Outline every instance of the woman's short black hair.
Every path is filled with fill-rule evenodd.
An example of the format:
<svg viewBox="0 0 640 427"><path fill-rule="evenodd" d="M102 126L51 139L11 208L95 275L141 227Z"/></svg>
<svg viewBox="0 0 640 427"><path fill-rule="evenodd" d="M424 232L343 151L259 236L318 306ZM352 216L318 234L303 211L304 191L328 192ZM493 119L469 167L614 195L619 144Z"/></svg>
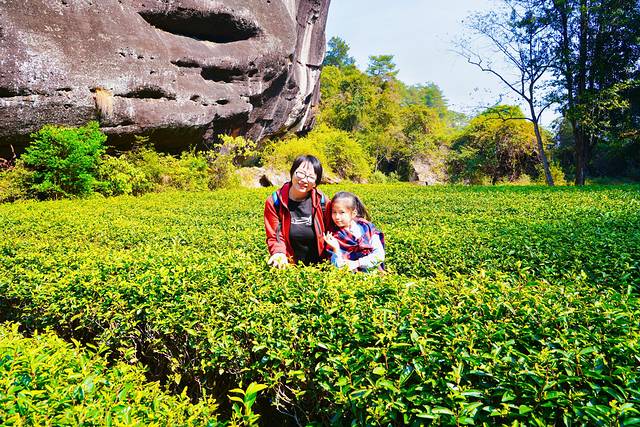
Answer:
<svg viewBox="0 0 640 427"><path fill-rule="evenodd" d="M320 184L322 178L323 170L321 163L315 156L311 155L301 155L296 158L293 162L290 171L290 176L292 180L294 173L302 163L309 162L312 166L316 175L316 185Z"/></svg>

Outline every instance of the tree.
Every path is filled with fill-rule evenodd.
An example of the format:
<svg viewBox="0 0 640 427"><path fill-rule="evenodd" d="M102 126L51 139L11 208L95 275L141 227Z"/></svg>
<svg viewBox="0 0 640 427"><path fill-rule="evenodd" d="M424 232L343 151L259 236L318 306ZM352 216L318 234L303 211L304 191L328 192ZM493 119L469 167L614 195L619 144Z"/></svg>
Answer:
<svg viewBox="0 0 640 427"><path fill-rule="evenodd" d="M445 126L436 109L425 105L410 105L403 108L402 113L402 132L405 138L405 144L411 155L414 156L434 149L437 144L436 139L443 135Z"/></svg>
<svg viewBox="0 0 640 427"><path fill-rule="evenodd" d="M524 120L503 120L502 117L525 118L519 106L502 105L490 108L471 120L469 124L455 140L452 145L451 168L451 174L454 180L463 180L473 183L481 183L484 177L489 177L494 184L504 179L514 181L520 178L523 174L533 172L538 155L536 141L537 137L532 124Z"/></svg>
<svg viewBox="0 0 640 427"><path fill-rule="evenodd" d="M355 67L339 67L330 65L323 68L321 76L321 101L318 122L350 133L366 150L375 163L375 169L387 172L398 172L405 177L414 156L428 156L432 153L440 153L439 147L446 126L442 116L453 117L453 113L448 111L440 89L433 84L408 88L396 78L397 71L391 55L371 56L371 62L366 74ZM440 108L428 106L432 103Z"/></svg>
<svg viewBox="0 0 640 427"><path fill-rule="evenodd" d="M597 91L587 92L587 101L576 107L576 116L580 117L579 125L585 134L593 136L589 140L594 141L589 147L589 158L587 164L589 174L593 176L603 176L625 178L640 179L640 127L638 98L640 94L640 81L625 81ZM559 151L562 155L565 164L575 165L575 141L572 124L565 115L562 121L563 127L559 129L558 143Z"/></svg>
<svg viewBox="0 0 640 427"><path fill-rule="evenodd" d="M323 68L321 76L321 111L319 121L339 129L347 131L358 131L366 128L369 124L373 115L373 106L378 89L370 80L368 76L355 67L350 67L342 69L334 66L328 66Z"/></svg>
<svg viewBox="0 0 640 427"><path fill-rule="evenodd" d="M483 71L490 73L500 80L504 85L526 102L528 109L528 115L523 117L533 123L539 156L542 163L547 184L552 187L554 184L544 146L540 124L540 116L552 104L545 95L545 80L555 59L549 41L551 30L547 22L532 12L535 8L536 0L519 0L514 2L505 0L506 9L484 15L477 15L471 19L470 28L490 42L508 65L508 69L503 69L484 58L480 53L473 50L468 42L461 43L460 54ZM506 120L518 119L518 117L502 117Z"/></svg>
<svg viewBox="0 0 640 427"><path fill-rule="evenodd" d="M401 85L402 101L402 106L415 105L424 105L434 109L442 120L451 128L462 128L467 122L466 117L462 114L449 110L448 102L441 89L434 83L430 82L425 84L419 84L407 86L403 84Z"/></svg>
<svg viewBox="0 0 640 427"><path fill-rule="evenodd" d="M340 37L334 36L329 40L328 45L329 48L323 62L323 66L334 66L340 68L351 67L355 65L355 59L349 55L350 46L342 39Z"/></svg>
<svg viewBox="0 0 640 427"><path fill-rule="evenodd" d="M561 111L571 124L575 162L575 184L584 184L590 158L596 145L603 140L602 128L611 117L620 114L620 108L609 109L591 108L596 99L600 105L616 103L617 94L616 85L632 81L640 56L640 5L637 0L539 0L537 4L538 14L548 22L554 33L549 40L558 40L553 46L555 57L553 70L557 79L558 98L561 102ZM610 94L610 100L604 100Z"/></svg>
<svg viewBox="0 0 640 427"><path fill-rule="evenodd" d="M430 83L412 85L403 87L403 104L408 105L415 104L419 105L422 104L440 111L438 112L445 111L448 107L447 100L446 100L442 91L435 83L429 82Z"/></svg>
<svg viewBox="0 0 640 427"><path fill-rule="evenodd" d="M395 78L399 72L396 68L396 65L393 61L393 55L374 55L369 57L369 64L366 71L369 76L379 79L383 82L387 82Z"/></svg>

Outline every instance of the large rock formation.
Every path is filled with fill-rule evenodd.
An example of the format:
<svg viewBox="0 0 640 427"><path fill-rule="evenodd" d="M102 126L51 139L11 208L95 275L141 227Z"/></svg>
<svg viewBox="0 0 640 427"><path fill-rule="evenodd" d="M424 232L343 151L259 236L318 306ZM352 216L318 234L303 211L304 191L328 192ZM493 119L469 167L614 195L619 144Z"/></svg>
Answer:
<svg viewBox="0 0 640 427"><path fill-rule="evenodd" d="M0 0L0 151L6 153L10 144L24 145L29 133L48 123L80 125L97 118L113 143L123 144L136 134L153 134L154 140L167 149L179 149L211 139L217 133L244 135L256 140L288 130L301 131L312 125L314 107L318 99L318 81L325 43L324 30L330 0Z"/></svg>
<svg viewBox="0 0 640 427"><path fill-rule="evenodd" d="M429 185L442 184L448 181L445 161L447 153L447 149L443 147L437 153L432 153L432 157L419 156L415 158L410 162L409 181L421 185Z"/></svg>

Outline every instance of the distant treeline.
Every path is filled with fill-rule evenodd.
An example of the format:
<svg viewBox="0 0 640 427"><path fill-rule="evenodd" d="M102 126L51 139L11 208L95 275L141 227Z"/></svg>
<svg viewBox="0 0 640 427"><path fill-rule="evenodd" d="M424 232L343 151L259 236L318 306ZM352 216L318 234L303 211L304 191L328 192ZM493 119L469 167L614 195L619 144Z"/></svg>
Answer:
<svg viewBox="0 0 640 427"><path fill-rule="evenodd" d="M374 160L374 169L389 173L396 173L403 179L411 178L416 161L427 162L439 180L448 182L485 183L545 181L533 127L518 106L497 105L471 117L451 111L440 88L434 83L409 86L397 79L398 71L391 55L370 56L366 71L358 69L345 41L338 37L331 37L322 73L319 122L349 133ZM505 0L510 15L492 14L493 23L506 25L518 32L537 31L550 37L545 47L547 82L543 99L562 115L550 129L542 129L544 145L556 184L563 184L565 177L579 185L585 183L585 179L602 181L609 179L640 180L640 73L638 66L640 55L640 14L637 2L589 2L593 7L581 10L571 2L555 5ZM509 48L522 46L511 39ZM561 44L563 33L568 39Z"/></svg>

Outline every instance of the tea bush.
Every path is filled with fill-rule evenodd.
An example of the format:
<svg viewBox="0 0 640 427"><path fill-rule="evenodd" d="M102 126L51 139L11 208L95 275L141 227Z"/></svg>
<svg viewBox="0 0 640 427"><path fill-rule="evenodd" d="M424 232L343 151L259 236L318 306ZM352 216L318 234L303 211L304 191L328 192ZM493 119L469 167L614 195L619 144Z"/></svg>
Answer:
<svg viewBox="0 0 640 427"><path fill-rule="evenodd" d="M52 333L38 334L28 339L18 332L17 324L0 325L0 422L4 425L94 425L98 426L127 425L192 425L218 425L216 412L217 406L212 399L206 398L194 406L185 395L170 395L161 390L159 384L146 382L143 371L140 367L122 362L110 366L104 358L63 341Z"/></svg>
<svg viewBox="0 0 640 427"><path fill-rule="evenodd" d="M111 351L114 358L126 359L132 353L149 368L149 377L161 379L179 394L186 386L190 397L213 397L226 415L232 413L227 397L238 384L260 383L267 386L255 407L269 426L284 423L349 425L495 424L549 425L637 425L640 418L640 361L638 354L640 331L640 189L636 186L576 188L512 187L419 187L398 185L340 186L360 195L386 236L389 275L355 275L326 266L268 270L261 209L272 189L191 193L174 192L98 200L73 200L0 206L0 226L7 232L0 244L0 318L19 321L28 332L54 326L58 334ZM322 186L328 196L339 188Z"/></svg>

